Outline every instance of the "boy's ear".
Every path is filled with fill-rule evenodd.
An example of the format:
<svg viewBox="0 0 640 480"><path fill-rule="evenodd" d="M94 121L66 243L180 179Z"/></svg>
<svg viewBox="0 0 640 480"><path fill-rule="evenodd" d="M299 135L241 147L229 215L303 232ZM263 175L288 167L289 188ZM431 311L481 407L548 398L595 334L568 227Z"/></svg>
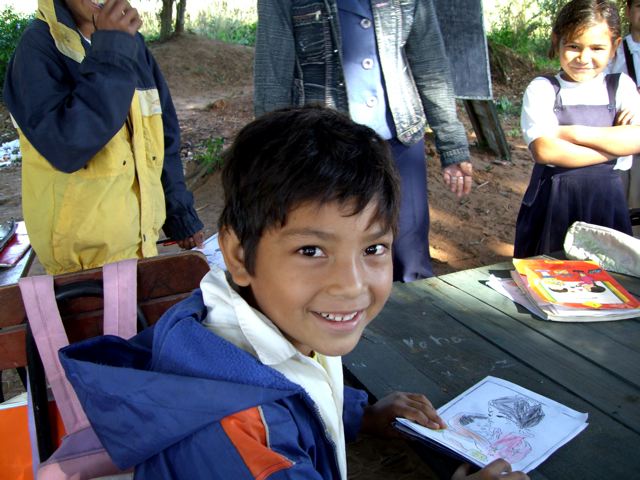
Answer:
<svg viewBox="0 0 640 480"><path fill-rule="evenodd" d="M244 256L244 250L234 230L229 228L223 227L220 231L218 236L219 246L223 256L227 269L231 276L235 284L241 287L247 287L251 282L251 276L245 267Z"/></svg>

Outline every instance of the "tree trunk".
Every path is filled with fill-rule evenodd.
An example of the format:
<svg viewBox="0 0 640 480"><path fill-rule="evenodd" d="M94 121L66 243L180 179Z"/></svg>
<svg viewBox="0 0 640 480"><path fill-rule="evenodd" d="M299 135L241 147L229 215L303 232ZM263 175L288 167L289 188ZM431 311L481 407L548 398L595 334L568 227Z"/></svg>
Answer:
<svg viewBox="0 0 640 480"><path fill-rule="evenodd" d="M182 34L184 31L184 24L185 18L186 4L187 0L177 0L177 12L175 26L175 34Z"/></svg>
<svg viewBox="0 0 640 480"><path fill-rule="evenodd" d="M173 15L173 6L174 0L162 0L162 9L160 15L160 40L166 40L171 36L173 23L172 21Z"/></svg>

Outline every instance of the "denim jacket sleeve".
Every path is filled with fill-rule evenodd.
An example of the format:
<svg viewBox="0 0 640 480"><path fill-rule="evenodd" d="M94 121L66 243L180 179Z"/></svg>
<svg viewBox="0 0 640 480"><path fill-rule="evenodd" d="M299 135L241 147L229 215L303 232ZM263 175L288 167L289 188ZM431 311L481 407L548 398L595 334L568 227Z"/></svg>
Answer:
<svg viewBox="0 0 640 480"><path fill-rule="evenodd" d="M405 47L406 56L423 105L427 121L435 134L436 145L443 167L464 161L469 161L469 149L464 127L457 118L452 79L434 5L432 0L416 0L413 27L410 32Z"/></svg>
<svg viewBox="0 0 640 480"><path fill-rule="evenodd" d="M255 48L254 107L256 116L280 108L292 105L292 89L296 57L290 0L258 0L258 22L256 44Z"/></svg>

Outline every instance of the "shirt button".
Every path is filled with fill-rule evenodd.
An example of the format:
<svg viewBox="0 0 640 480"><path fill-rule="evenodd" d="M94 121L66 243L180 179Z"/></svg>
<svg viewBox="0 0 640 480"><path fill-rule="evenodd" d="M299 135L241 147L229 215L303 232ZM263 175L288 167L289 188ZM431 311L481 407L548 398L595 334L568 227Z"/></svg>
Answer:
<svg viewBox="0 0 640 480"><path fill-rule="evenodd" d="M370 58L366 58L362 61L362 65L363 69L368 70L372 69L373 67L373 60Z"/></svg>
<svg viewBox="0 0 640 480"><path fill-rule="evenodd" d="M144 234L142 235L143 239L143 242L146 242L146 235Z"/></svg>
<svg viewBox="0 0 640 480"><path fill-rule="evenodd" d="M361 20L360 25L362 28L366 29L370 28L372 23L369 19L365 18Z"/></svg>
<svg viewBox="0 0 640 480"><path fill-rule="evenodd" d="M368 97L366 101L366 105L371 108L375 107L377 105L378 101L377 97L373 96L369 97Z"/></svg>

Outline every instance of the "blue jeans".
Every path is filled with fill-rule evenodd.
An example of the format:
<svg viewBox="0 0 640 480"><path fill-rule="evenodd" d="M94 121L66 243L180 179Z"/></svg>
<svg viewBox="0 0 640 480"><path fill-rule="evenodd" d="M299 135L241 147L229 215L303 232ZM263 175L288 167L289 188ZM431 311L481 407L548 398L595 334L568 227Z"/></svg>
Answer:
<svg viewBox="0 0 640 480"><path fill-rule="evenodd" d="M426 161L424 147L424 140L409 146L404 145L394 138L389 141L397 168L401 178L401 203L398 233L393 245L394 281L409 282L433 276L430 256L428 235L429 227L428 193L426 171Z"/></svg>

